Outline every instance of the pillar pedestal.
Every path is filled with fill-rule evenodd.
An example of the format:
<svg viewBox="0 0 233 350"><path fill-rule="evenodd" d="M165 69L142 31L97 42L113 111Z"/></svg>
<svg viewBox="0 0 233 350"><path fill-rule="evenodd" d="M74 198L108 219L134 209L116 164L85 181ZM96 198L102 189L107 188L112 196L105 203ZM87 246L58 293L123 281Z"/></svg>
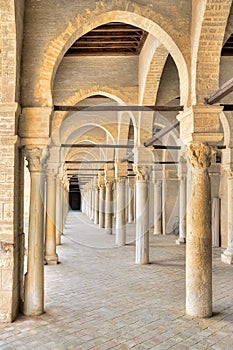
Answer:
<svg viewBox="0 0 233 350"><path fill-rule="evenodd" d="M205 144L201 143L194 143L189 146L188 150L190 162L192 166L191 173L191 190L189 202L189 207L187 213L187 226L186 249L186 313L191 316L204 318L212 316L212 246L211 223L211 201L210 182L209 175L207 170L210 165L212 153L211 148Z"/></svg>
<svg viewBox="0 0 233 350"><path fill-rule="evenodd" d="M31 180L30 203L29 225L28 234L28 249L27 272L25 276L24 297L23 313L28 316L36 316L44 313L44 237L43 233L44 225L44 209L43 205L44 197L44 187L43 160L44 162L43 148L36 147L34 148L28 146L25 150L25 154L28 161L28 166L30 173Z"/></svg>

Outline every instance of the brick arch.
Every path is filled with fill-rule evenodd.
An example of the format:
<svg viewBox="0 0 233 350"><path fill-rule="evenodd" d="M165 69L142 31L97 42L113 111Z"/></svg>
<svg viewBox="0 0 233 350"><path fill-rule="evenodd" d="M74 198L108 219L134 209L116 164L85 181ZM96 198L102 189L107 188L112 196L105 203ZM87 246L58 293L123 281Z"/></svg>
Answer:
<svg viewBox="0 0 233 350"><path fill-rule="evenodd" d="M156 50L150 63L149 71L148 71L147 75L146 80L143 97L143 105L154 105L156 101L156 98L163 70L168 56L168 52L166 48L162 45L159 46L161 47L156 48Z"/></svg>
<svg viewBox="0 0 233 350"><path fill-rule="evenodd" d="M77 139L77 135L75 135L73 130L70 130L70 132L67 136L67 138L65 142L73 144L74 143L80 143L84 142L93 143L98 143L98 138L86 134L87 132L86 130L84 138L80 135ZM103 126L95 123L86 123L84 120L83 124L80 125L78 130L80 130L84 127L88 126L96 128L98 128L104 131L107 136L108 134L111 140L114 145L116 143L113 136L107 126ZM64 153L63 151L63 157L64 155L66 159L66 156L72 153L72 154L76 154L80 153L80 150L76 150L74 153L74 150L65 149ZM86 153L93 153L93 150L87 150ZM102 150L103 156L107 155L106 154L105 150ZM96 149L96 150L98 154L98 149Z"/></svg>
<svg viewBox="0 0 233 350"><path fill-rule="evenodd" d="M197 16L192 20L195 25L195 32L192 38L193 43L192 54L192 103L204 103L204 98L213 93L218 88L219 80L220 61L221 53L224 37L225 29L232 1L230 0L220 0L217 2L213 0L207 0L200 3L194 12Z"/></svg>
<svg viewBox="0 0 233 350"><path fill-rule="evenodd" d="M153 12L155 19L159 24L152 20L147 18L152 11L145 10L145 18L143 14L144 9L134 4L133 12L123 11L116 10L102 13L90 14L85 13L85 16L78 15L76 22L69 22L66 28L56 39L51 42L43 55L42 61L39 70L37 83L30 89L23 89L23 99L29 91L33 100L29 102L33 105L52 105L52 98L51 89L56 71L65 53L75 40L94 28L103 24L114 21L119 21L137 26L149 32L164 44L173 57L179 71L181 90L181 103L186 104L188 99L189 89L189 83L187 63L189 59L187 51L187 45L183 45L183 49L186 53L182 53L181 48L183 43L180 36L165 17ZM122 8L128 9L128 1L122 0ZM170 29L171 34L169 35L167 30ZM175 41L179 41L179 45Z"/></svg>
<svg viewBox="0 0 233 350"><path fill-rule="evenodd" d="M120 92L113 89L109 87L104 87L94 86L90 89L86 90L80 90L74 94L70 96L67 100L63 101L62 105L75 105L87 98L96 94L105 96L114 100L119 103L124 104L132 104L133 102L128 98ZM60 135L58 131L61 127L62 123L67 117L70 114L66 113L67 114L56 112L53 119L52 131L53 139L54 143L59 144ZM133 113L129 113L130 119L132 120L134 127L134 134L136 135L137 128L136 125L136 121L134 117ZM121 138L119 134L117 139ZM129 124L128 127L129 129Z"/></svg>

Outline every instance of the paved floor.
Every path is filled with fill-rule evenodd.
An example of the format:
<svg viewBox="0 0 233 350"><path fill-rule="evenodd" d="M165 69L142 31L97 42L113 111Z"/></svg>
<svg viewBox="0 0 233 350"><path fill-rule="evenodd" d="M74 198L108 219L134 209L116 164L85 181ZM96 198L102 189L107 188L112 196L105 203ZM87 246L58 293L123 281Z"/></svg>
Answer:
<svg viewBox="0 0 233 350"><path fill-rule="evenodd" d="M150 256L151 264L143 266L134 265L134 225L128 225L128 243L125 247L117 248L114 243L114 235L108 235L101 229L96 228L82 213L74 212L69 214L63 238L63 244L58 249L61 264L54 266L45 266L46 282L46 313L40 317L32 318L21 316L13 324L0 324L0 350L14 349L21 350L25 349L80 350L134 349L138 350L151 349L155 350L172 349L182 350L187 349L211 349L215 350L233 349L233 267L220 263L220 249L214 249L213 270L214 317L202 320L194 320L184 315L184 308L185 292L184 288L185 278L184 263L185 247L174 245L175 237L171 236L159 237L151 235L150 240Z"/></svg>

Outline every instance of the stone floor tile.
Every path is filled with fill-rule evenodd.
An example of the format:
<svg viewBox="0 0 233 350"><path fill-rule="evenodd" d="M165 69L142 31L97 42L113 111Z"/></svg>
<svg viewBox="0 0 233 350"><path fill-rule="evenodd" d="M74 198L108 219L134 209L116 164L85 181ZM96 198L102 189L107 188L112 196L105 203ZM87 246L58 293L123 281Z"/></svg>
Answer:
<svg viewBox="0 0 233 350"><path fill-rule="evenodd" d="M151 264L142 266L134 264L135 244L135 225L131 224L127 226L127 245L119 248L115 244L115 232L111 235L106 235L103 229L98 228L90 222L88 218L79 212L70 212L67 221L66 228L62 237L62 245L57 248L61 264L53 266L45 266L45 303L46 313L38 317L32 318L21 315L13 324L0 324L0 350L7 350L125 350L143 350L147 349L156 350L176 349L181 350L189 349L194 350L210 349L215 350L233 350L233 316L232 293L233 287L232 266L227 266L220 261L221 248L213 248L213 283L214 315L211 319L193 319L185 314L185 247L174 245L175 237L171 235L165 236L158 236L150 235L150 258Z"/></svg>

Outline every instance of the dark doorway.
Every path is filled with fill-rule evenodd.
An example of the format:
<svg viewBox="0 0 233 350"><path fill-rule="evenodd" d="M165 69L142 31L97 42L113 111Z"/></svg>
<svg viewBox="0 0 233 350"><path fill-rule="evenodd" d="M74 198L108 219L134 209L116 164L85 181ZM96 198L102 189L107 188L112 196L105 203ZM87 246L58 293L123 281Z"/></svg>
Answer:
<svg viewBox="0 0 233 350"><path fill-rule="evenodd" d="M80 210L81 208L81 198L80 189L78 184L70 184L69 195L69 205L72 211L73 210Z"/></svg>

